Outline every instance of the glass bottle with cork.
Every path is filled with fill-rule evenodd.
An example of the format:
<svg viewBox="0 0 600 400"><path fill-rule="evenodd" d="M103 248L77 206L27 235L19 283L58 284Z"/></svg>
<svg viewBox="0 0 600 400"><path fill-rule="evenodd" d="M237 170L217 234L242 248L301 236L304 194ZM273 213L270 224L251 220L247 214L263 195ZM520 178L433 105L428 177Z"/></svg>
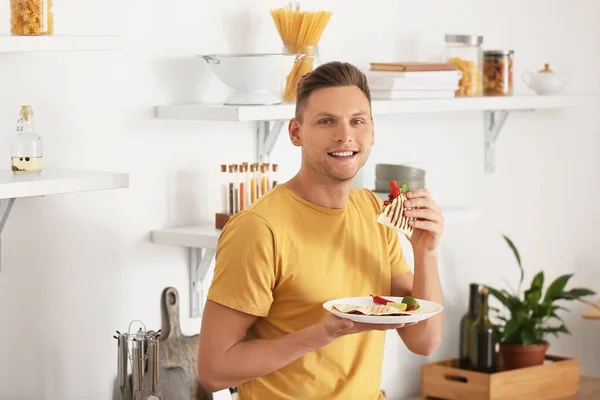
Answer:
<svg viewBox="0 0 600 400"><path fill-rule="evenodd" d="M460 332L459 336L460 340L459 347L459 366L463 369L470 369L470 356L471 330L472 326L478 316L478 301L480 284L475 283L471 283L469 287L469 297L468 310L463 316L460 321Z"/></svg>
<svg viewBox="0 0 600 400"><path fill-rule="evenodd" d="M33 121L33 108L29 105L22 105L20 112L20 117L17 122L17 133L13 139L11 145L11 168L14 174L38 173L42 171L43 165L43 142L41 138L35 131Z"/></svg>
<svg viewBox="0 0 600 400"><path fill-rule="evenodd" d="M471 368L477 371L485 373L492 373L496 371L496 344L494 327L488 317L488 288L484 286L479 288L479 314L477 318L473 323L470 333L470 355Z"/></svg>

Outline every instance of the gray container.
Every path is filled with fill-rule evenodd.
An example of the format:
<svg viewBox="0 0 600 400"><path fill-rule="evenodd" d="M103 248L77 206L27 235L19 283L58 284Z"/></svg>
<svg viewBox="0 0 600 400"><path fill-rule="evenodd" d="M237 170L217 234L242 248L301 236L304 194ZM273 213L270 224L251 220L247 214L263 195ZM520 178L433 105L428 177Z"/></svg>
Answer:
<svg viewBox="0 0 600 400"><path fill-rule="evenodd" d="M402 179L394 179L386 180L376 179L375 184L375 192L390 192L390 180L396 180L399 186L402 182L406 182L410 190L419 189L425 188L425 179L407 181Z"/></svg>
<svg viewBox="0 0 600 400"><path fill-rule="evenodd" d="M426 171L422 169L405 165L397 164L376 164L375 171L375 176L376 180L384 180L388 182L392 180L400 181L419 181L425 179Z"/></svg>

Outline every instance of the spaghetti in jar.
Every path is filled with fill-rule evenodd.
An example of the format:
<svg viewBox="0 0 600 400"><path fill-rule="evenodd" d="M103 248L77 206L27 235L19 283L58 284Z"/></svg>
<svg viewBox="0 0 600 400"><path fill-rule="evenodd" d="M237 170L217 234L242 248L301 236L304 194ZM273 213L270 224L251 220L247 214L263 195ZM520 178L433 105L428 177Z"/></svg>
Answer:
<svg viewBox="0 0 600 400"><path fill-rule="evenodd" d="M10 0L11 16L11 34L15 36L21 36L52 35L54 30L54 18L52 10L53 0Z"/></svg>
<svg viewBox="0 0 600 400"><path fill-rule="evenodd" d="M283 101L293 102L296 98L296 94L297 86L302 76L310 72L316 67L315 60L318 56L318 44L332 15L331 11L306 11L300 10L300 3L297 1L282 8L271 10L271 15L284 46L284 51L288 53L299 54L304 55L301 59L295 63L292 70L288 76L283 95Z"/></svg>

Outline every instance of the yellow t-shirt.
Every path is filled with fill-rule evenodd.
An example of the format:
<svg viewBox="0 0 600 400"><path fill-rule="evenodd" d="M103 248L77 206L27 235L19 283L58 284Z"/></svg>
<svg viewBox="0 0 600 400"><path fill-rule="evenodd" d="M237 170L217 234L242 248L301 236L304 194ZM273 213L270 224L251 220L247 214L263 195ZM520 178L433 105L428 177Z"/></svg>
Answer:
<svg viewBox="0 0 600 400"><path fill-rule="evenodd" d="M397 232L375 222L381 201L367 189L352 189L347 205L342 209L328 209L301 199L285 186L279 185L243 211L234 216L223 229L217 245L215 273L208 295L208 299L237 310L260 317L248 332L247 338L275 339L323 321L327 313L321 304L335 298L376 295L391 295L391 278L411 270L402 253ZM383 399L380 389L385 333L379 330L340 337L330 344L308 354L275 372L242 384L238 387L241 400L310 399L376 400Z"/></svg>

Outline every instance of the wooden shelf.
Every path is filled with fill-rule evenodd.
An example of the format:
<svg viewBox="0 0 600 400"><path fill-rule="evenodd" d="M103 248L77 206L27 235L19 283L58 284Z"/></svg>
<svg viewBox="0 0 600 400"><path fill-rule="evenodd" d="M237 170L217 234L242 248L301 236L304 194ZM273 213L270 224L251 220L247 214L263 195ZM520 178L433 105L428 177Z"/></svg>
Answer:
<svg viewBox="0 0 600 400"><path fill-rule="evenodd" d="M471 111L520 110L529 110L600 105L600 97L595 94L575 94L571 95L543 96L534 95L505 97L486 97L435 99L372 100L373 115L378 115L411 113L452 112ZM173 105L157 106L156 111L157 118L166 119L236 122L287 120L293 117L295 109L295 104L290 104L259 106L230 106L218 104L188 104L186 105Z"/></svg>
<svg viewBox="0 0 600 400"><path fill-rule="evenodd" d="M53 169L47 169L38 174L31 174L15 175L11 170L0 170L0 199L4 199L51 195L57 194L79 192L125 188L129 186L129 177L127 173L117 173Z"/></svg>
<svg viewBox="0 0 600 400"><path fill-rule="evenodd" d="M20 36L2 35L0 38L0 52L10 53L19 52L67 52L90 51L116 51L122 49L122 38L119 36L87 36L83 35L65 36L56 35L52 36Z"/></svg>

